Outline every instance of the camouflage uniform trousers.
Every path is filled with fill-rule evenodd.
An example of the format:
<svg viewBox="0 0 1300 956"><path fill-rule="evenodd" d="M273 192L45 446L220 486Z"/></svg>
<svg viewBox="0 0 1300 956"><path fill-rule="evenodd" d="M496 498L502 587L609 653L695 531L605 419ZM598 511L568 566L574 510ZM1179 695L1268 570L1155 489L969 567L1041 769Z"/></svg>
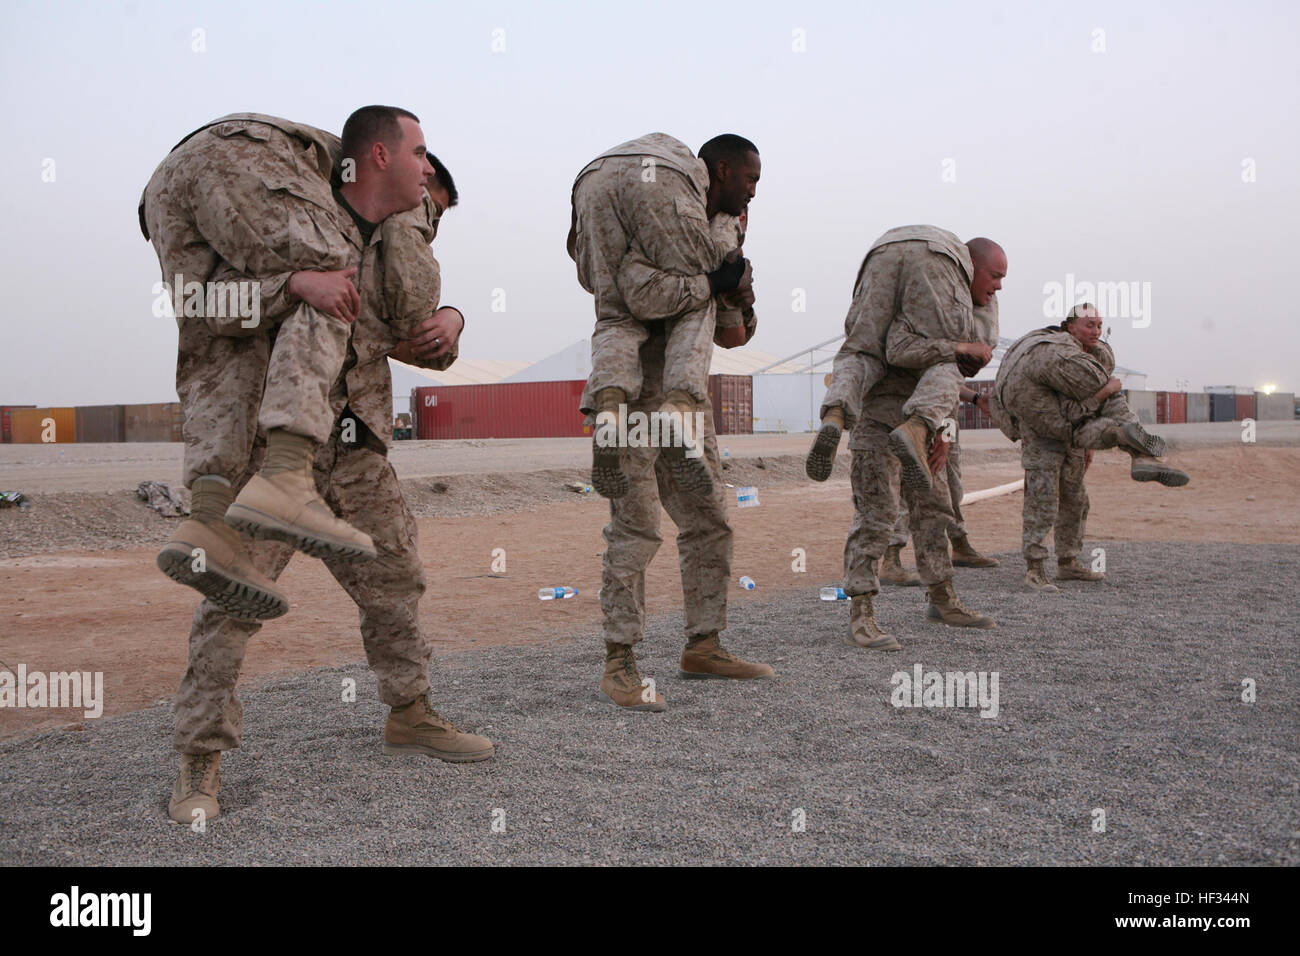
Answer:
<svg viewBox="0 0 1300 956"><path fill-rule="evenodd" d="M623 497L610 500L610 520L603 532L607 547L603 560L601 603L604 641L635 645L643 638L645 621L645 571L662 543L660 502L678 528L677 543L684 598L685 630L686 637L724 630L734 535L727 519L727 498L710 404L704 404L703 446L713 477L714 493L703 498L678 488L657 447L625 447L620 450L622 468L630 480L630 491ZM639 399L629 409L648 413L659 408L663 393L660 384L666 334L655 335L641 350L647 381Z"/></svg>
<svg viewBox="0 0 1300 956"><path fill-rule="evenodd" d="M404 500L381 441L360 424L356 442L344 444L338 427L318 452L313 467L318 490L337 514L373 539L379 555L373 562L355 563L326 559L325 566L359 607L361 632L368 663L378 678L381 700L390 706L402 705L429 691L428 668L431 653L418 622L418 603L426 587L417 548L417 526ZM242 728L242 706L235 691L247 644L260 628L259 624L232 620L203 601L195 613L189 639L189 665L176 696L174 746L180 753L205 753L239 747ZM253 543L250 549L254 564L272 579L278 578L294 553L288 546L266 541ZM259 442L244 481L256 471L266 447Z"/></svg>
<svg viewBox="0 0 1300 956"><path fill-rule="evenodd" d="M684 390L702 405L708 405L707 378L712 357L716 312L705 275L722 263L703 207L685 177L662 167L653 181L643 181L641 161L634 157L610 157L580 179L572 196L577 220L576 260L581 283L596 296L597 324L592 336L592 391L618 387L632 400L640 396L646 384L638 353L658 325L667 333L663 388ZM643 258L656 277L667 272L676 296L657 296L654 290L623 291L619 287L620 272L627 257ZM627 306L628 299L663 299L660 314L635 316ZM681 283L681 277L695 277L691 283Z"/></svg>
<svg viewBox="0 0 1300 956"><path fill-rule="evenodd" d="M886 550L899 511L901 466L888 447L889 427L872 419L860 423L854 434L859 447L852 449L851 478L855 516L845 545L843 589L848 596L879 593L880 587L877 575L880 559ZM933 476L930 492L916 492L904 487L901 493L912 520L912 534L919 576L927 586L952 579L953 574L946 531L954 520L946 474L942 472Z"/></svg>
<svg viewBox="0 0 1300 956"><path fill-rule="evenodd" d="M1057 560L1075 557L1081 552L1085 533L1089 502L1084 481L1086 463L1084 450L1053 439L1026 435L1022 438L1022 464L1025 470L1025 492L1023 510L1023 553L1026 560L1044 560L1050 555L1043 543L1053 527Z"/></svg>
<svg viewBox="0 0 1300 956"><path fill-rule="evenodd" d="M947 527L947 537L953 540L966 536L967 532L960 506L964 493L961 480L960 447L959 442L955 441L950 444L945 470L946 478L949 489L952 518ZM906 504L902 503L889 542L890 546L906 546L909 536L909 514Z"/></svg>
<svg viewBox="0 0 1300 956"><path fill-rule="evenodd" d="M919 415L936 431L947 413L957 404L963 377L954 362L949 343L972 340L974 332L969 286L957 265L944 255L931 251L926 241L913 241L889 243L870 252L862 267L845 324L845 340L833 361L831 381L821 406L822 419L831 406L841 406L850 429L860 416L862 397L885 376L887 357L889 364L924 372L904 410L905 416Z"/></svg>
<svg viewBox="0 0 1300 956"><path fill-rule="evenodd" d="M168 286L180 275L184 283L250 282L259 285L261 314L256 325L244 327L247 316L185 315L184 301L178 312L177 392L183 407L186 485L200 475L218 475L233 483L243 474L257 429L284 428L323 443L333 424L327 396L346 358L350 326L290 297L287 287L289 275L299 270L340 270L356 264L360 253L347 241L328 185L294 138L273 127L238 120L204 129L171 153L156 170L144 193L144 218ZM280 327L273 339L270 331L278 318Z"/></svg>

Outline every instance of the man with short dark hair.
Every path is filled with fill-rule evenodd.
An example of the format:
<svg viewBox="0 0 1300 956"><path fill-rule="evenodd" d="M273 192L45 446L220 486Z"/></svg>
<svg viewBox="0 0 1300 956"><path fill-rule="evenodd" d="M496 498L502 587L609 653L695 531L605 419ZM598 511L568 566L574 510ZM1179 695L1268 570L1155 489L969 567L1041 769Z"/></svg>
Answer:
<svg viewBox="0 0 1300 956"><path fill-rule="evenodd" d="M598 335L593 337L593 371L579 406L590 418L600 412L618 415L620 404L639 417L697 399L666 375L678 323L692 322L691 359L701 363L705 384L714 342L727 348L747 343L757 325L743 257L722 264L728 246L743 239L743 219L761 173L756 150L732 153L726 137L709 148L714 165L695 158L684 144L664 134L652 134L611 150L584 168L575 184L568 248L583 287L595 295ZM602 575L601 604L606 655L600 693L620 708L656 712L666 709L665 696L640 675L633 647L645 636L645 572L660 543L660 504L675 522L684 598L685 640L679 673L684 678L756 679L774 675L771 666L745 660L721 645L733 546L710 403L705 390L699 397L704 426L694 437L708 481L705 491L680 466L681 452L639 442L613 447L605 477L617 475L624 487L611 497ZM626 395L607 369L597 372L596 352L606 323L637 325L641 343L621 365ZM738 327L715 327L714 313L719 308L734 314ZM597 456L592 477L602 465Z"/></svg>
<svg viewBox="0 0 1300 956"><path fill-rule="evenodd" d="M391 143L377 140L348 166L337 165L341 144L332 135L283 120L246 114L230 129L247 140L245 162L258 181L286 155L274 128L289 137L283 144L291 156L304 153L304 142L314 144L313 167L289 182L285 195L264 195L250 185L239 210L245 217L235 244L203 204L177 204L155 189L147 190L140 221L149 224L165 268L187 253L187 275L221 262L218 249L236 249L241 264L287 263L292 258L265 246L280 236L268 226L276 209L313 217L323 244L345 243L349 270L367 277L349 308L354 319L341 374L328 382L321 399L330 428L308 464L313 492L374 542L374 561L356 564L327 556L326 565L357 605L367 658L378 679L381 697L391 708L383 736L384 753L419 753L453 761L486 760L494 751L488 738L462 732L430 708L428 673L429 648L418 622L418 603L425 587L412 518L385 453L391 437L392 392L387 356L431 368L446 368L456 357L456 343L465 320L457 310L427 302L428 315L400 342L389 320L384 291L404 266L401 257L385 253L379 220L419 196L429 206L422 185L430 174L418 125L405 111L395 111L400 138ZM232 616L210 599L198 607L189 638L189 665L176 698L175 747L182 757L168 812L175 822L190 823L195 812L217 816L221 753L239 746L243 716L235 689L247 641L261 626L251 615ZM214 442L203 416L221 413L255 426L262 381L277 331L269 322L236 338L188 320L182 323L182 343L204 342L209 354L238 359L227 383L183 353L178 383L193 382L192 396L200 405L187 414L187 444L209 442L207 459L187 446L187 469L214 462L235 470L226 494L232 494L257 474L263 451L260 436L241 465L237 459L240 449ZM257 542L238 570L273 585L294 551L283 543ZM288 277L309 298L335 278L305 269ZM222 397L220 408L202 404L205 384ZM271 277L291 308L297 300ZM219 522L221 511L203 516ZM383 123L371 123L383 137Z"/></svg>
<svg viewBox="0 0 1300 956"><path fill-rule="evenodd" d="M592 482L599 494L614 499L627 492L627 479L621 469L619 442L626 429L621 415L640 394L643 382L639 353L653 325L662 325L668 335L664 372L665 399L658 412L672 429L666 459L684 488L705 496L712 491L712 479L694 435L695 412L708 404L707 379L716 324L715 296L749 287L753 275L738 247L719 248L709 222L718 211L739 218L754 194L762 166L752 142L731 134L707 142L713 162L697 159L682 142L657 132L611 149L583 168L574 182L569 250L577 264L580 283L595 296L597 320L592 339L592 370L589 382L596 406Z"/></svg>

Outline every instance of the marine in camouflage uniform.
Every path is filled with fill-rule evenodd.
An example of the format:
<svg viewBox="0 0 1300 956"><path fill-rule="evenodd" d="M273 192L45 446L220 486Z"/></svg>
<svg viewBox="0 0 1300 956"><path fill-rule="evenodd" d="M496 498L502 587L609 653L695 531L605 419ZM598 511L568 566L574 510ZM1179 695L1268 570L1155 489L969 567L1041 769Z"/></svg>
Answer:
<svg viewBox="0 0 1300 956"><path fill-rule="evenodd" d="M629 412L644 388L639 349L658 324L666 334L660 413L673 414L670 462L679 485L702 495L712 494L712 479L696 441L694 413L709 405L707 380L712 354L717 313L715 276L722 270L738 283L745 282L747 267L738 253L723 261L733 250L734 223L718 225L722 244L715 240L706 209L710 182L708 167L680 141L659 132L617 146L583 168L574 182L568 247L583 287L594 295L597 320L592 339L592 393L599 408L593 443L592 485L605 497L614 498L626 493L627 477L618 470L619 455L610 437L618 431L622 411Z"/></svg>
<svg viewBox="0 0 1300 956"><path fill-rule="evenodd" d="M632 648L645 636L645 571L662 543L660 528L661 503L678 528L677 542L683 589L686 645L681 660L680 676L749 679L773 676L772 667L739 658L721 645L719 634L726 626L726 605L734 536L726 517L727 501L710 402L703 405L702 457L714 480L707 496L683 486L662 449L648 446L620 446L620 467L628 478L628 492L610 500L610 520L603 531L606 547L603 559L601 599L606 659L601 691L621 708L662 712L666 705L662 694L643 683ZM649 414L661 407L665 395L664 368L675 319L669 318L659 328L652 328L638 350L637 363L642 375L639 397L629 403L629 413ZM641 298L678 294L667 290L692 280L679 276L648 276L654 267L643 261L636 267L643 271L626 300L632 311L653 307ZM579 404L591 424L595 422L597 377L593 370ZM757 327L753 308L724 305L724 311L737 313L748 342ZM721 239L744 228L742 224L724 219L716 228ZM709 343L709 352L722 333L718 329Z"/></svg>
<svg viewBox="0 0 1300 956"><path fill-rule="evenodd" d="M863 396L885 376L887 364L920 372L915 388L904 405L905 420L914 417L922 421L932 437L956 406L964 374L956 364L959 344L980 341L996 346L996 324L992 342L983 339L974 316L970 288L976 271L968 249L954 234L930 225L896 227L883 235L871 247L860 268L845 325L845 339L833 362L830 383L820 411L823 427L808 458L807 473L817 481L829 477L841 431L855 426ZM927 482L925 468L918 471L905 458L906 477L923 488Z"/></svg>
<svg viewBox="0 0 1300 956"><path fill-rule="evenodd" d="M1059 326L1032 331L1010 346L1001 362L990 402L996 424L1011 440L1021 440L1022 465L1025 470L1022 547L1027 566L1026 583L1038 591L1058 591L1046 577L1042 562L1050 555L1044 544L1048 532L1053 530L1059 579L1102 580L1103 574L1085 569L1077 561L1085 536L1089 502L1084 482L1088 450L1118 447L1133 456L1131 475L1137 480L1155 480L1168 485L1186 484L1186 475L1154 459L1165 451L1163 439L1145 432L1120 392L1100 399L1096 396L1112 377L1116 361L1109 345L1100 341L1087 349L1068 331ZM1078 310L1072 310L1069 321L1074 320Z"/></svg>
<svg viewBox="0 0 1300 956"><path fill-rule="evenodd" d="M185 485L202 476L220 476L233 483L244 473L258 429L284 428L323 443L331 432L327 394L346 356L350 327L289 294L289 279L298 271L334 271L356 266L360 250L347 240L343 215L332 195L329 179L340 141L330 133L262 114L232 114L198 129L179 143L154 172L140 202L141 227L157 252L165 283L242 281L256 283L260 291L260 322L245 328L245 316L193 315L178 309L177 389L184 415ZM260 397L249 416L247 396Z"/></svg>

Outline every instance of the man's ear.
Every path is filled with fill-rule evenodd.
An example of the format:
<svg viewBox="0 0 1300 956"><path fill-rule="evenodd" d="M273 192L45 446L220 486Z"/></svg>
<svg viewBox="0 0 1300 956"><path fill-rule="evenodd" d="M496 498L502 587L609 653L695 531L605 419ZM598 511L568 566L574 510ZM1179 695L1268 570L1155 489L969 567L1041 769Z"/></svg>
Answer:
<svg viewBox="0 0 1300 956"><path fill-rule="evenodd" d="M375 143L372 148L372 158L379 169L383 170L387 168L390 160L390 154L385 144L380 140Z"/></svg>

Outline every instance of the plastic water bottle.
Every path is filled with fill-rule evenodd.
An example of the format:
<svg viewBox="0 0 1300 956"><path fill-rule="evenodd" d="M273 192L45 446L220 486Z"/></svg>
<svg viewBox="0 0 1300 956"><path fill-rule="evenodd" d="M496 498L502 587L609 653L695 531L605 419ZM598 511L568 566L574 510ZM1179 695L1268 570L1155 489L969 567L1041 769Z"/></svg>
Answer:
<svg viewBox="0 0 1300 956"><path fill-rule="evenodd" d="M579 592L576 588L566 587L554 587L552 588L541 588L538 592L538 599L544 601L558 599L565 599L577 596Z"/></svg>
<svg viewBox="0 0 1300 956"><path fill-rule="evenodd" d="M750 486L737 488L737 501L738 507L756 507L760 505L756 487Z"/></svg>
<svg viewBox="0 0 1300 956"><path fill-rule="evenodd" d="M756 588L756 583L752 578L746 575L740 578L739 583L741 587L747 590L752 590Z"/></svg>
<svg viewBox="0 0 1300 956"><path fill-rule="evenodd" d="M730 455L729 452L729 448L724 447L724 459L729 459Z"/></svg>
<svg viewBox="0 0 1300 956"><path fill-rule="evenodd" d="M848 600L848 597L842 588L837 586L828 586L820 588L820 599L824 601L837 601Z"/></svg>

